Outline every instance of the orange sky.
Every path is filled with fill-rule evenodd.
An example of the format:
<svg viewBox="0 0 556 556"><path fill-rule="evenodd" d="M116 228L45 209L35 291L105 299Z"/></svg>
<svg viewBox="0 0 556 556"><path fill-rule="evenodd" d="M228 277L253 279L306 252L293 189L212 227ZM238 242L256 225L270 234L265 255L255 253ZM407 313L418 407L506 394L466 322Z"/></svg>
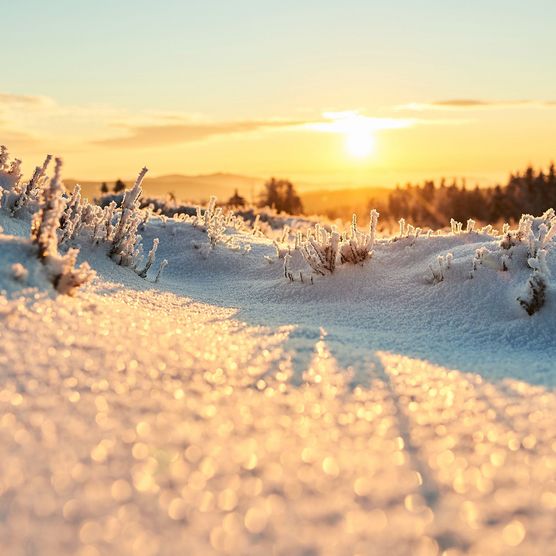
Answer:
<svg viewBox="0 0 556 556"><path fill-rule="evenodd" d="M145 164L153 175L229 172L264 178L273 175L320 187L393 186L398 182L465 175L470 183L490 184L527 165L546 166L556 157L556 78L552 68L556 39L549 23L556 18L556 3L551 1L473 0L464 3L398 0L383 2L322 0L317 6L309 0L269 2L212 0L196 3L166 1L163 10L143 0L112 3L59 1L54 11L49 4L33 0L9 7L10 24L3 32L3 41L14 46L5 62L0 83L0 141L22 160L28 174L47 152L64 157L66 177L113 180L132 177Z"/></svg>
<svg viewBox="0 0 556 556"><path fill-rule="evenodd" d="M485 184L505 178L509 171L522 168L527 164L547 165L555 156L556 106L538 103L509 104L481 106L453 104L442 108L427 106L400 106L378 111L380 116L368 116L363 112L350 111L317 113L311 116L249 120L217 120L177 113L133 113L104 106L63 106L48 98L4 96L2 119L7 127L2 138L14 155L23 158L25 171L29 172L46 151L63 155L65 162L65 175L86 179L113 179L118 176L129 178L143 165L149 166L152 175L175 173L197 174L223 171L263 177L274 175L289 177L303 183L331 186L394 185L399 182L444 176L466 176L470 181Z"/></svg>

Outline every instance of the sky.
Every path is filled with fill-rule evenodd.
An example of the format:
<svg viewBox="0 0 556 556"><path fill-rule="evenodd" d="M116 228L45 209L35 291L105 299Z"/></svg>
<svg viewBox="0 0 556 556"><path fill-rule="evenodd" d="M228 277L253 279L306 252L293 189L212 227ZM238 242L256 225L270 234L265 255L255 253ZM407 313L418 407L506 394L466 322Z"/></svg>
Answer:
<svg viewBox="0 0 556 556"><path fill-rule="evenodd" d="M3 61L0 77L0 138L29 174L47 152L64 157L65 176L83 179L112 179L132 176L145 164L153 175L228 172L264 177L272 175L291 178L301 184L331 187L390 186L409 180L461 176L485 185L505 178L509 172L528 165L547 166L556 156L556 35L551 27L556 18L556 3L552 0L416 0L280 0L83 1L1 0Z"/></svg>

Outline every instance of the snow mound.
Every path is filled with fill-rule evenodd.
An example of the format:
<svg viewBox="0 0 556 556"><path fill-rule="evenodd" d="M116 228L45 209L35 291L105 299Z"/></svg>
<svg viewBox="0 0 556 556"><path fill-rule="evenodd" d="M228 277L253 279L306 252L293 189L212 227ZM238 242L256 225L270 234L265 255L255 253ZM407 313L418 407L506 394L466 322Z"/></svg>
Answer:
<svg viewBox="0 0 556 556"><path fill-rule="evenodd" d="M516 245L511 252L500 247L502 236L478 231L376 239L371 257L361 265L337 264L334 274L314 274L293 242L279 254L288 258L288 270L294 281L284 277L284 259L278 256L276 246L270 239L235 230L228 230L237 245L250 245L249 249L234 250L221 243L204 252L198 247L209 243L205 232L187 222L152 218L143 234L146 242L155 237L161 237L160 256L171 261L160 285L166 289L214 304L238 307L242 318L254 324L296 325L296 337L316 338L320 327L326 328L332 350L343 366L357 366L374 350L395 352L428 359L447 366L499 376L512 375L543 384L555 384L554 361L556 354L556 293L553 278L556 274L556 257L550 244L547 257L545 302L538 312L529 316L517 299L527 295L529 279L536 271L529 263L526 244ZM433 278L442 271L442 279Z"/></svg>

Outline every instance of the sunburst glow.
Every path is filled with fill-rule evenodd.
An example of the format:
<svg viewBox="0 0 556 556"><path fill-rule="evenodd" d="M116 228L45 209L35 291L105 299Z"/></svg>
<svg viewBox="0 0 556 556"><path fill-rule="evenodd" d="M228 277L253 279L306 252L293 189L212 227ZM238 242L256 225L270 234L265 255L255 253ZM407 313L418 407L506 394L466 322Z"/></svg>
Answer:
<svg viewBox="0 0 556 556"><path fill-rule="evenodd" d="M357 158L364 158L373 154L375 150L376 131L387 129L397 129L409 127L415 123L410 119L400 119L369 117L362 115L355 111L344 111L342 112L327 112L322 115L328 121L311 124L310 127L315 130L325 132L335 133L343 135L345 139L344 143L346 152L352 157Z"/></svg>
<svg viewBox="0 0 556 556"><path fill-rule="evenodd" d="M363 158L371 155L374 151L375 143L375 139L369 130L363 129L354 129L354 130L346 133L345 143L345 147L348 154L356 158Z"/></svg>

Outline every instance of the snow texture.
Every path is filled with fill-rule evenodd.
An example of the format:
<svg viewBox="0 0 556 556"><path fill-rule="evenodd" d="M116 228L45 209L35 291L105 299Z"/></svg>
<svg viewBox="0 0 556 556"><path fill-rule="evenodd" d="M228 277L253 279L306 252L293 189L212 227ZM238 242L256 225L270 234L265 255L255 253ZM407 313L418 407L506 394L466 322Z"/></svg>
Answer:
<svg viewBox="0 0 556 556"><path fill-rule="evenodd" d="M211 204L193 216L145 217L132 193L121 208L87 209L76 192L67 198L58 238L73 226L65 241L98 275L70 297L58 294L29 237L31 223L24 210L14 216L9 206L0 209L0 439L0 542L2 554L163 555L189 554L371 555L548 554L556 543L556 376L555 215L525 217L515 230L495 231L452 222L450 231L425 236L404 221L396 238L352 229L346 234L323 227L301 236L294 222L282 236L268 237ZM145 244L154 246L138 270L117 264L125 256L135 257L139 225ZM342 245L366 255L354 265L342 260ZM118 227L130 225L133 247ZM11 188L5 161L1 180ZM44 232L47 253L55 239Z"/></svg>

